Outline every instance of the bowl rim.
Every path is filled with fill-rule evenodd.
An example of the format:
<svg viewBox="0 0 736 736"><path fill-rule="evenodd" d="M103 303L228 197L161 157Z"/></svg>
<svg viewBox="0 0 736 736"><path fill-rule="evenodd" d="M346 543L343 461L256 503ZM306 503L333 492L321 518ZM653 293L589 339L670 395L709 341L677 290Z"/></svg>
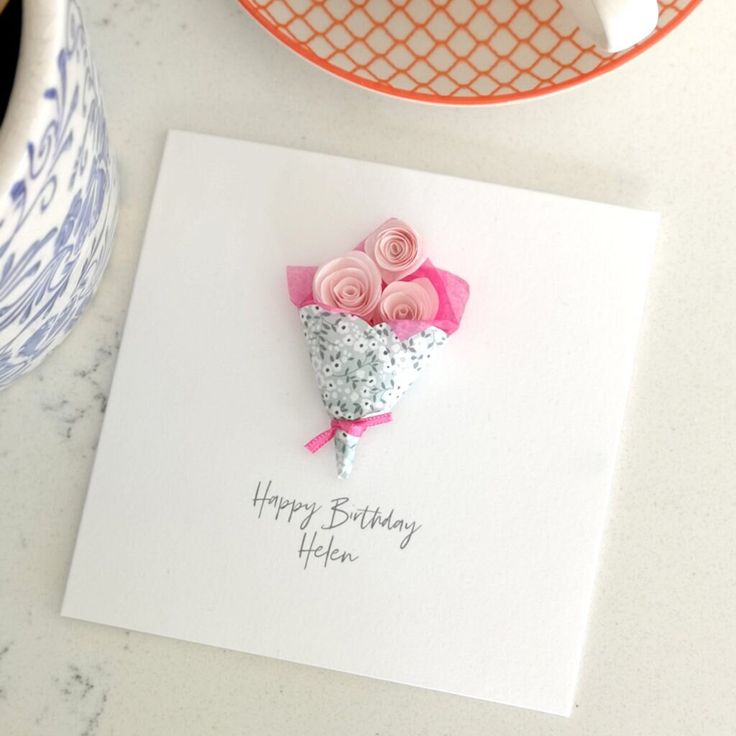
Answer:
<svg viewBox="0 0 736 736"><path fill-rule="evenodd" d="M629 49L612 61L591 71L560 83L533 90L495 96L457 97L420 93L394 88L387 84L366 79L332 65L303 44L288 36L267 20L260 14L253 0L236 0L243 10L270 34L296 54L325 71L343 80L386 96L428 104L462 107L477 107L506 104L543 97L563 90L572 88L612 71L638 56L665 37L685 20L703 0L690 0L687 6L678 12L677 16L665 26L654 31L643 41Z"/></svg>

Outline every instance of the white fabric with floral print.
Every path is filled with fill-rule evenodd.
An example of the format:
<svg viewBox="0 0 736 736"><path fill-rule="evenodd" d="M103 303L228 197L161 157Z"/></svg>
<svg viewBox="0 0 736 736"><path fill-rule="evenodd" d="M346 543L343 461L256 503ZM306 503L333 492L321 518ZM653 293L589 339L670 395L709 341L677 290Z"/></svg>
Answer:
<svg viewBox="0 0 736 736"><path fill-rule="evenodd" d="M430 327L404 340L400 339L387 324L370 325L360 318L349 314L329 312L316 304L301 308L300 314L313 366L324 405L330 415L338 419L354 420L390 411L415 380L436 349L446 341L447 334L435 327Z"/></svg>

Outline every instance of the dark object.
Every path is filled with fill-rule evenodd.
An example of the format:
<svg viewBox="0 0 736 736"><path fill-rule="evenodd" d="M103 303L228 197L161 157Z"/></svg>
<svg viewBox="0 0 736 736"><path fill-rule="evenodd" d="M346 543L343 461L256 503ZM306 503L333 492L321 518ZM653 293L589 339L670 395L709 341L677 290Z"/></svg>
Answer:
<svg viewBox="0 0 736 736"><path fill-rule="evenodd" d="M18 60L21 30L22 0L10 0L4 11L0 12L0 125L2 123L7 107L12 89Z"/></svg>

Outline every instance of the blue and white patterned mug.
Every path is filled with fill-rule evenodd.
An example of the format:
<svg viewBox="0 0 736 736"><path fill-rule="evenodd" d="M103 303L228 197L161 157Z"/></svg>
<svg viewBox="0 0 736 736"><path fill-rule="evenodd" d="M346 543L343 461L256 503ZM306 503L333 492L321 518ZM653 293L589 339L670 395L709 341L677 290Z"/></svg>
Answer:
<svg viewBox="0 0 736 736"><path fill-rule="evenodd" d="M62 341L91 300L108 261L117 214L117 175L108 144L107 128L96 73L92 63L78 0L22 0L22 26L15 79L0 130L0 390L35 366ZM15 0L11 0L3 14L11 12Z"/></svg>

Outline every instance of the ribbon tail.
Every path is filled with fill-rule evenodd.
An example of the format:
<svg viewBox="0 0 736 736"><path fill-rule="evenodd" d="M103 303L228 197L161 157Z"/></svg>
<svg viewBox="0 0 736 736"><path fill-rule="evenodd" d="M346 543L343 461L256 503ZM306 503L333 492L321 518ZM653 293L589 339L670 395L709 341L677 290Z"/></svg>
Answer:
<svg viewBox="0 0 736 736"><path fill-rule="evenodd" d="M310 453L314 454L327 444L336 434L336 429L332 427L317 435L306 444L305 447Z"/></svg>
<svg viewBox="0 0 736 736"><path fill-rule="evenodd" d="M330 440L334 438L338 478L347 479L352 472L357 446L362 435L368 428L390 422L392 418L391 412L386 413L367 417L357 420L340 420L333 417L330 428L319 434L307 443L305 447L309 452L314 454L327 444Z"/></svg>

